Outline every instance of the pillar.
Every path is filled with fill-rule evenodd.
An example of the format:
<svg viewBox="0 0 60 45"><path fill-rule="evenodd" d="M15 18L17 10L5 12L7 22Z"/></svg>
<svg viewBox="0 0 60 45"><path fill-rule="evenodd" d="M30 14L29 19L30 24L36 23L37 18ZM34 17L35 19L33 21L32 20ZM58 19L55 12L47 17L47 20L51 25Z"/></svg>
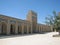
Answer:
<svg viewBox="0 0 60 45"><path fill-rule="evenodd" d="M42 26L40 26L41 28L40 29L41 31L39 32L42 32Z"/></svg>
<svg viewBox="0 0 60 45"><path fill-rule="evenodd" d="M38 33L38 28L37 30L38 26L36 24L36 30Z"/></svg>
<svg viewBox="0 0 60 45"><path fill-rule="evenodd" d="M40 25L39 27L39 34L40 32Z"/></svg>
<svg viewBox="0 0 60 45"><path fill-rule="evenodd" d="M27 35L29 32L29 25L27 23Z"/></svg>
<svg viewBox="0 0 60 45"><path fill-rule="evenodd" d="M0 24L0 35L1 33L1 22Z"/></svg>
<svg viewBox="0 0 60 45"><path fill-rule="evenodd" d="M7 27L7 35L10 35L10 20L8 20Z"/></svg>
<svg viewBox="0 0 60 45"><path fill-rule="evenodd" d="M31 25L31 35L33 31L32 29L33 27L32 26L32 22Z"/></svg>
<svg viewBox="0 0 60 45"><path fill-rule="evenodd" d="M36 26L36 32L38 33L37 27L37 23Z"/></svg>
<svg viewBox="0 0 60 45"><path fill-rule="evenodd" d="M22 25L22 34L24 34L24 22Z"/></svg>
<svg viewBox="0 0 60 45"><path fill-rule="evenodd" d="M18 34L18 23L16 21L15 30L15 34Z"/></svg>
<svg viewBox="0 0 60 45"><path fill-rule="evenodd" d="M51 24L50 29L50 31L54 32L53 31L53 26Z"/></svg>

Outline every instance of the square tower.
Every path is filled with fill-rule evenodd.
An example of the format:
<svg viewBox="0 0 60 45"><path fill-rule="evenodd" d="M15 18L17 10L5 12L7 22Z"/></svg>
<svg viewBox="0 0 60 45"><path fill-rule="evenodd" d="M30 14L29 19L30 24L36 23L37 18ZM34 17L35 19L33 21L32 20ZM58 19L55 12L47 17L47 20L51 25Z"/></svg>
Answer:
<svg viewBox="0 0 60 45"><path fill-rule="evenodd" d="M36 32L37 26L37 13L33 12L35 11L30 10L28 13L27 17L27 21L28 21L32 23L32 28L33 32Z"/></svg>

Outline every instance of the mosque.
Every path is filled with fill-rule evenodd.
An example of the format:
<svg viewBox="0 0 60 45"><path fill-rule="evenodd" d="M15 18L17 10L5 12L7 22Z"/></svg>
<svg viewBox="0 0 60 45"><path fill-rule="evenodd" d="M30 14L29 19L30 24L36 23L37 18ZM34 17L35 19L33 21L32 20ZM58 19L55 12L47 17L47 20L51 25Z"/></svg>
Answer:
<svg viewBox="0 0 60 45"><path fill-rule="evenodd" d="M39 24L37 21L37 13L31 10L30 10L27 15L27 16L26 20L19 19L7 16L0 14L0 35L6 35L19 34L30 34L35 33L48 32L52 31L51 28L51 26L42 24Z"/></svg>

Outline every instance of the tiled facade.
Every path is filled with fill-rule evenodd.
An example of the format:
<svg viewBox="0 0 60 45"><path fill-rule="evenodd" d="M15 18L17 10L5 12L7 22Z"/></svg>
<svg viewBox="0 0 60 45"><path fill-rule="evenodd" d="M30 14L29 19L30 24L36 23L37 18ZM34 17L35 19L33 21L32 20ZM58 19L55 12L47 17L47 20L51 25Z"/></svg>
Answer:
<svg viewBox="0 0 60 45"><path fill-rule="evenodd" d="M37 13L36 13L33 11L29 11L27 17L27 19L25 20L23 20L11 17L0 14L0 34L8 34L6 35L15 34L25 34L34 33L38 33L43 32L52 31L50 26L46 25L40 24L37 23Z"/></svg>

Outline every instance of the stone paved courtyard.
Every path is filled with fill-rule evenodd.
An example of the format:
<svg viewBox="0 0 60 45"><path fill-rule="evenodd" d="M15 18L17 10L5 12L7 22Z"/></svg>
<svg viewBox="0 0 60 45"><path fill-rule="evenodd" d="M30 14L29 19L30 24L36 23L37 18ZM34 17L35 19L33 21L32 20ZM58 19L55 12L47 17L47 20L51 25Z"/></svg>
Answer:
<svg viewBox="0 0 60 45"><path fill-rule="evenodd" d="M51 36L59 33L57 32L49 32L51 33L40 34L28 35L24 36L20 36L7 38L2 38L2 40L0 36L0 45L60 45L60 37L53 37Z"/></svg>

